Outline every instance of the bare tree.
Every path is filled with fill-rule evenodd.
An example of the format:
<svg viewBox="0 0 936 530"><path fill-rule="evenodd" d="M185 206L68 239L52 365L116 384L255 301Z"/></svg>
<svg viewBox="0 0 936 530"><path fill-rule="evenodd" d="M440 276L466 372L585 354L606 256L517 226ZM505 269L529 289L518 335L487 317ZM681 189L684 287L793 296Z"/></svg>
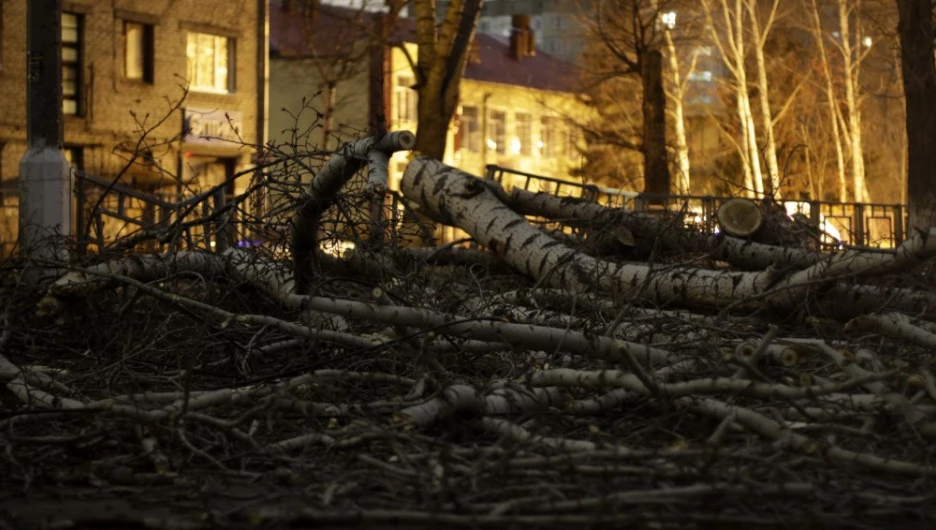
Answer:
<svg viewBox="0 0 936 530"><path fill-rule="evenodd" d="M733 86L741 135L740 150L744 180L744 187L748 194L759 196L764 195L764 189L760 159L760 153L748 88L748 74L745 62L749 47L748 40L748 23L747 10L741 0L703 0L702 4L707 18L710 38L713 45L717 48L734 80Z"/></svg>
<svg viewBox="0 0 936 530"><path fill-rule="evenodd" d="M921 229L936 226L936 155L931 144L936 137L936 68L934 64L934 27L931 1L927 0L897 0L899 19L898 25L901 48L901 59L904 91L906 100L906 125L908 141L907 193L909 204L909 225Z"/></svg>
<svg viewBox="0 0 936 530"><path fill-rule="evenodd" d="M681 13L674 10L661 13L661 20L664 27L663 36L668 64L667 88L666 92L670 103L669 113L673 126L673 134L675 142L677 176L676 181L676 190L678 194L689 195L691 188L691 166L686 128L686 120L684 106L684 100L688 91L691 78L698 59L698 47L693 47L689 52L689 60L685 72L681 71L680 63L681 51L677 46L674 33L678 27L683 32L688 24L681 19L687 18L685 12Z"/></svg>
<svg viewBox="0 0 936 530"><path fill-rule="evenodd" d="M851 162L853 195L855 202L864 202L869 200L865 178L865 169L861 120L861 91L860 84L862 63L870 48L870 42L863 38L860 17L856 16L860 5L860 0L836 0L840 38L833 41L842 58L843 75L842 80L845 88L844 113L842 120L843 129L846 133L851 155Z"/></svg>
<svg viewBox="0 0 936 530"><path fill-rule="evenodd" d="M591 140L614 141L637 151L642 155L644 174L644 191L653 194L667 194L671 192L671 178L668 164L666 134L666 99L663 80L663 37L665 25L660 16L671 9L671 3L652 0L604 0L596 3L594 22L591 29L593 40L590 56L590 67L586 73L588 87L600 97L595 103L601 104L601 95L612 99L621 98L623 94L601 94L607 82L624 79L640 79L640 119L627 128L621 128L619 124L599 125L602 130L592 133Z"/></svg>
<svg viewBox="0 0 936 530"><path fill-rule="evenodd" d="M413 64L416 81L415 87L419 96L416 152L441 159L444 155L449 125L454 114L458 100L458 88L467 63L468 55L484 0L450 0L441 25L436 24L436 0L412 0L416 16L416 25L418 56Z"/></svg>

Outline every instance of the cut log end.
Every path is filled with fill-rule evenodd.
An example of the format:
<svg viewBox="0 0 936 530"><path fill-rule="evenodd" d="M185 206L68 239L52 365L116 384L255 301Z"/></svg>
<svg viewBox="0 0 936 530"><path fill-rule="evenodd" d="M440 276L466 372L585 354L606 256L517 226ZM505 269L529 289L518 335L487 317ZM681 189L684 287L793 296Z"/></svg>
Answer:
<svg viewBox="0 0 936 530"><path fill-rule="evenodd" d="M716 215L720 229L726 234L737 237L746 237L755 233L762 226L764 219L761 209L752 200L741 198L734 198L724 202L718 210Z"/></svg>

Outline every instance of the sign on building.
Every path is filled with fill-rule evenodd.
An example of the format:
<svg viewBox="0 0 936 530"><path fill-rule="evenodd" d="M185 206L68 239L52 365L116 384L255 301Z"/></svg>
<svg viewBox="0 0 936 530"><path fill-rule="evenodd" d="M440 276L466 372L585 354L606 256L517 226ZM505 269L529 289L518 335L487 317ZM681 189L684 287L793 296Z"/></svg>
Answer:
<svg viewBox="0 0 936 530"><path fill-rule="evenodd" d="M184 142L192 144L200 144L230 142L238 142L242 128L243 120L241 111L219 110L212 110L193 108L185 108L184 113L183 128Z"/></svg>

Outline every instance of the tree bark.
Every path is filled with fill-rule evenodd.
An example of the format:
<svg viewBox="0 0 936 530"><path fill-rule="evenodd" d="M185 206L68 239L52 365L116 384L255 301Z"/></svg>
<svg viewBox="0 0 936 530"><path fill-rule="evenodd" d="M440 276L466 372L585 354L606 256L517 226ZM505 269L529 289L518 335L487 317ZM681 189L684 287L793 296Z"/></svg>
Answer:
<svg viewBox="0 0 936 530"><path fill-rule="evenodd" d="M437 31L435 21L435 1L419 0L415 3L417 18L417 30L418 52L416 72L419 96L416 153L442 160L445 154L448 128L458 103L458 87L466 66L468 54L484 0L454 0L449 4L443 24Z"/></svg>
<svg viewBox="0 0 936 530"><path fill-rule="evenodd" d="M337 102L337 82L330 80L326 86L326 102L322 120L322 149L329 150L329 139L333 128L334 114Z"/></svg>
<svg viewBox="0 0 936 530"><path fill-rule="evenodd" d="M774 119L770 105L769 88L766 61L764 53L764 46L774 21L779 4L779 0L774 0L769 17L762 31L757 15L757 0L747 0L746 6L751 18L750 22L753 34L762 122L765 145L765 151L764 156L770 184L770 192L774 198L779 198L780 181L780 175L774 131Z"/></svg>
<svg viewBox="0 0 936 530"><path fill-rule="evenodd" d="M673 83L673 89L670 97L673 107L674 134L675 136L678 167L676 190L679 195L689 195L691 187L691 168L685 122L683 99L686 91L687 85L680 75L677 51L671 32L667 30L664 35ZM694 56L690 63L689 72L693 71L696 60Z"/></svg>
<svg viewBox="0 0 936 530"><path fill-rule="evenodd" d="M645 177L644 182L644 192L649 194L666 195L671 192L671 178L667 162L665 96L662 75L662 53L658 50L647 50L641 58L641 77L643 85L643 103L642 107L643 127L643 152Z"/></svg>
<svg viewBox="0 0 936 530"><path fill-rule="evenodd" d="M847 182L845 176L845 164L842 134L839 127L838 114L830 60L825 45L825 33L821 22L817 0L811 0L811 10L812 25L811 29L820 54L825 79L826 93L829 110L829 119L832 127L833 139L836 155L836 164L839 189L839 200L843 202L847 201ZM816 199L824 199L820 194Z"/></svg>
<svg viewBox="0 0 936 530"><path fill-rule="evenodd" d="M852 168L853 194L855 202L865 202L869 200L865 178L865 170L862 137L861 116L859 98L860 65L865 53L854 47L863 45L856 39L854 44L851 39L850 20L852 14L847 5L845 0L838 0L838 8L839 20L842 42L841 48L844 64L846 97L847 127L846 131L852 156L851 161Z"/></svg>
<svg viewBox="0 0 936 530"><path fill-rule="evenodd" d="M936 67L934 63L934 29L930 0L898 0L899 32L904 92L906 101L906 125L908 140L908 160L907 191L910 226L923 230L936 225L936 153L931 146L936 136Z"/></svg>
<svg viewBox="0 0 936 530"><path fill-rule="evenodd" d="M732 8L727 0L704 0L703 5L705 9L710 38L724 60L726 66L734 78L739 122L741 130L741 144L739 148L743 168L745 192L748 196L761 197L764 191L756 131L748 93L748 82L745 61L747 50L745 42L745 22L744 10L740 0L736 1ZM719 32L716 28L716 17L720 19L724 31Z"/></svg>

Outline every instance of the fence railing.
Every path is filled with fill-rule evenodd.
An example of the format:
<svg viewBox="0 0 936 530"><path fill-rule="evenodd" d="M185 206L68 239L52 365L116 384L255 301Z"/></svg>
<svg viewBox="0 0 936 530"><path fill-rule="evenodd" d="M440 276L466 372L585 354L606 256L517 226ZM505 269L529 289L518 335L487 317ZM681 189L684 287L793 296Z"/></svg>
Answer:
<svg viewBox="0 0 936 530"><path fill-rule="evenodd" d="M231 246L254 242L245 222L239 222L237 206L223 186L187 197L176 194L147 193L127 185L76 171L75 183L76 205L75 233L78 252L83 253L93 248L99 250L118 239L126 245L139 246L147 250L200 249L221 251ZM715 212L728 197L698 196L658 196L561 180L488 164L485 177L500 183L507 188L518 187L531 191L581 198L609 206L638 211L680 211L687 225L710 233L716 230ZM906 235L906 208L900 204L842 203L827 201L784 201L789 214L801 213L832 238L826 243L891 248L903 241ZM0 188L0 237L0 255L9 255L15 241L18 204L18 194L15 186ZM402 202L396 194L390 193L380 208L382 213L371 211L371 225L391 228L386 235L393 243L402 218Z"/></svg>
<svg viewBox="0 0 936 530"><path fill-rule="evenodd" d="M76 171L75 185L76 201L76 220L75 233L78 252L86 252L91 245L103 250L109 242L119 239L129 242L139 241L139 245L150 249L171 250L176 248L223 250L237 243L241 238L235 208L230 204L231 198L222 187L215 187L207 191L186 197L178 194L147 193L123 184Z"/></svg>
<svg viewBox="0 0 936 530"><path fill-rule="evenodd" d="M722 203L731 197L662 195L647 194L567 181L520 171L496 165L487 165L485 178L496 181L507 188L517 187L534 192L546 192L559 196L576 197L596 202L607 206L637 211L681 211L687 214L684 218L686 223L704 231L713 232L717 229L715 215ZM827 234L826 242L833 246L840 244L886 248L892 248L905 239L907 222L905 205L899 204L857 203L843 203L831 201L807 200L803 201L781 201L789 214L799 213L807 217L811 223Z"/></svg>
<svg viewBox="0 0 936 530"><path fill-rule="evenodd" d="M172 193L148 193L124 184L77 171L74 175L75 212L74 217L75 250L80 254L93 250L99 251L113 244L142 248L146 250L209 249L221 251L246 239L246 229L238 222L237 208L223 187L216 187L204 192L186 196ZM15 180L0 188L0 256L10 255L15 247L18 228L19 192Z"/></svg>

